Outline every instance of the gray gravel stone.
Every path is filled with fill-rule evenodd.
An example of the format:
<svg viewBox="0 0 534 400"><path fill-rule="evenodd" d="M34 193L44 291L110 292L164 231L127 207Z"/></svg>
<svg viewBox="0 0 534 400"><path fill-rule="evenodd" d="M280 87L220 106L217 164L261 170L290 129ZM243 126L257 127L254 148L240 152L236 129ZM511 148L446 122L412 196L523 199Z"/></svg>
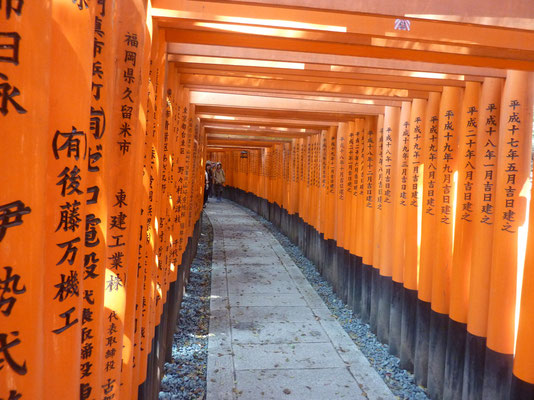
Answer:
<svg viewBox="0 0 534 400"><path fill-rule="evenodd" d="M190 277L182 303L179 320L174 337L172 352L173 361L165 364L165 373L162 379L159 396L159 400L201 400L205 398L206 388L206 378L208 339L209 328L212 257L213 231L208 217L204 214L200 238L197 253L191 267Z"/></svg>

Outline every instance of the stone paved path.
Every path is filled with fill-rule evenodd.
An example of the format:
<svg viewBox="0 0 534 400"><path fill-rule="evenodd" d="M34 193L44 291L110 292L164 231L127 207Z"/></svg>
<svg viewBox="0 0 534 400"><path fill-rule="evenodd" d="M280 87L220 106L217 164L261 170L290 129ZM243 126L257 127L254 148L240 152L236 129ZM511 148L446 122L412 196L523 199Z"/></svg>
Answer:
<svg viewBox="0 0 534 400"><path fill-rule="evenodd" d="M226 201L219 203L211 201L206 209L214 229L210 328L208 349L207 400L252 400L271 399L275 400L394 399L393 395L340 325L331 315L324 303L289 256L270 232L238 206Z"/></svg>

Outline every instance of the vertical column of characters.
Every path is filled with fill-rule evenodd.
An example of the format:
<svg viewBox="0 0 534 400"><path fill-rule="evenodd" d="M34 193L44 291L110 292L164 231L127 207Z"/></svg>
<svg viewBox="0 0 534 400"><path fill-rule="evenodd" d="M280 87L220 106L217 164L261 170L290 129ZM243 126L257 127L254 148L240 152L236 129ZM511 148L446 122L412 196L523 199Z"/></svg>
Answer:
<svg viewBox="0 0 534 400"><path fill-rule="evenodd" d="M419 271L418 290L418 300L416 318L416 345L414 365L414 370L417 383L426 386L428 366L430 310L432 287L432 275L436 249L435 235L437 222L436 212L436 180L438 137L439 107L441 94L436 92L430 92L425 111L424 121L422 173L423 177L422 197L421 238Z"/></svg>
<svg viewBox="0 0 534 400"><path fill-rule="evenodd" d="M186 157L187 125L189 95L189 91L182 87L179 108L176 113L180 115L178 130L178 156L177 160L178 170L178 180L176 204L176 217L178 220L179 231L178 229L179 246L179 250L182 254L185 250L187 242L187 238L185 230L185 209L187 188L186 187Z"/></svg>
<svg viewBox="0 0 534 400"><path fill-rule="evenodd" d="M163 259L158 256L159 247L161 239L161 220L163 213L163 206L160 195L161 186L164 139L164 127L166 103L166 87L167 65L165 53L165 49L160 48L157 53L160 58L158 70L159 77L158 88L158 96L159 102L156 117L158 121L157 137L155 138L153 146L155 154L155 169L153 175L153 222L154 247L151 290L151 298L149 298L149 318L147 332L148 352L156 351L152 346L154 344L155 327L159 325L162 306L162 300L163 294L162 283L164 272ZM160 31L158 35L158 41L164 44L164 31Z"/></svg>
<svg viewBox="0 0 534 400"><path fill-rule="evenodd" d="M374 208L375 202L374 191L376 182L375 167L377 160L377 117L365 117L365 129L364 133L366 137L365 146L365 153L362 180L363 178L364 188L362 210L362 218L361 223L363 227L362 231L361 250L362 263L361 274L361 285L359 285L360 292L364 294L365 300L362 302L366 307L365 316L369 315L369 320L371 320L372 290L374 281L378 275L373 267L374 262L373 258L374 220L375 215Z"/></svg>
<svg viewBox="0 0 534 400"><path fill-rule="evenodd" d="M143 184L145 192L145 197L143 209L143 225L144 259L142 275L141 315L137 342L139 355L136 365L138 373L137 385L146 381L148 355L151 350L152 329L154 325L154 310L156 295L156 280L158 263L155 258L157 238L157 210L156 190L159 180L160 158L159 151L161 136L161 129L164 95L165 63L165 42L163 33L155 27L152 38L147 105L147 131L145 145L145 152Z"/></svg>
<svg viewBox="0 0 534 400"><path fill-rule="evenodd" d="M428 387L432 396L438 397L442 396L443 390L449 305L450 301L450 277L452 265L452 254L453 244L456 192L457 185L458 141L460 124L459 112L463 93L461 88L451 87L444 87L439 110L439 119L436 182L436 202L437 206L436 211L438 222L436 233L437 243L434 266L432 277L432 307L429 342L429 358Z"/></svg>
<svg viewBox="0 0 534 400"><path fill-rule="evenodd" d="M169 232L169 282L174 282L177 278L178 266L181 264L182 256L179 251L178 230L178 221L177 214L175 210L178 181L179 137L179 115L180 110L179 101L181 95L181 91L179 83L179 75L176 66L171 64L168 79L168 94L172 110L172 114L170 118L170 124L169 132L170 136L169 145L169 162L170 168L168 193L165 201L168 203ZM205 172L205 165L207 158L207 153L204 145L202 162ZM205 139L205 131L203 130L202 135ZM205 181L205 173L203 177Z"/></svg>
<svg viewBox="0 0 534 400"><path fill-rule="evenodd" d="M416 319L419 264L422 205L422 180L424 172L423 157L423 145L425 126L425 110L427 101L423 99L413 99L410 117L410 132L407 183L407 213L406 218L405 261L403 275L403 284L404 290L402 303L401 340L400 358L403 368L413 371L414 365L416 334Z"/></svg>
<svg viewBox="0 0 534 400"><path fill-rule="evenodd" d="M302 205L301 186L302 178L301 180L302 168L302 164L301 160L302 154L302 138L296 139L296 150L295 154L296 158L296 181L295 183L297 196L295 200L296 213L298 213L300 218L302 217L301 212L302 214Z"/></svg>
<svg viewBox="0 0 534 400"><path fill-rule="evenodd" d="M307 136L305 140L306 140L306 169L305 167L306 175L305 196L306 218L306 222L311 225L313 212L311 208L312 204L310 200L311 200L312 185L313 174L312 165L313 153L312 155L313 147L313 141L311 136Z"/></svg>
<svg viewBox="0 0 534 400"><path fill-rule="evenodd" d="M396 225L393 244L393 281L397 284L402 284L405 264L405 245L406 229L408 198L408 181L409 159L410 125L411 102L402 102L399 126L399 137L398 146L396 150L395 161L396 174L395 178L396 184L396 194L394 202L395 224ZM395 285L396 294L400 293L397 289L403 286ZM394 354L398 354L397 349L392 349ZM398 329L400 335L400 326L396 326ZM394 301L393 307L397 304ZM399 300L398 305L402 304Z"/></svg>
<svg viewBox="0 0 534 400"><path fill-rule="evenodd" d="M389 340L390 352L399 358L400 355L402 310L403 286L405 262L406 223L407 219L408 193L409 146L410 136L410 124L411 102L402 102L399 124L399 140L397 144L395 156L395 189L396 193L394 199L395 228L393 242L393 248L392 301L390 313L390 331Z"/></svg>
<svg viewBox="0 0 534 400"><path fill-rule="evenodd" d="M162 153L161 170L158 194L159 198L160 209L158 221L158 237L156 249L156 254L161 267L159 275L159 284L161 312L166 300L169 281L170 267L169 255L171 243L170 243L172 223L170 212L169 196L172 186L171 179L171 160L173 117L174 112L171 98L173 90L172 89L175 77L175 72L172 64L166 64L166 80L164 94L162 132ZM159 321L160 314L158 314L157 321Z"/></svg>
<svg viewBox="0 0 534 400"><path fill-rule="evenodd" d="M194 217L194 212L196 205L196 199L199 193L199 161L199 127L196 122L195 110L195 106L191 104L190 107L191 107L190 122L193 135L192 159L193 161L193 174L192 176L193 180L191 184L192 185L193 193L191 197L191 205L189 209L191 214L189 216L190 220L190 235L192 236L196 220Z"/></svg>
<svg viewBox="0 0 534 400"><path fill-rule="evenodd" d="M147 135L148 101L147 97L150 75L152 36L152 26L148 23L143 23L146 19L146 10L136 3L139 14L144 16L140 27L143 31L143 39L142 58L138 54L137 59L142 60L139 97L138 128L139 146L135 160L134 169L137 175L136 186L132 203L133 211L133 216L131 232L133 243L131 247L131 259L129 263L130 279L127 286L126 318L123 339L120 382L120 398L131 398L138 390L138 360L140 317L142 302L143 269L141 257L144 253L143 226L145 219L144 211L147 198L145 188L145 167Z"/></svg>
<svg viewBox="0 0 534 400"><path fill-rule="evenodd" d="M258 173L259 177L258 182L258 189L257 193L256 193L258 197L263 198L262 193L263 195L263 168L264 154L264 150L263 148L259 150L258 159ZM296 177L295 188L298 188L297 183L298 177ZM296 154L295 157L295 163L297 163L296 158ZM294 202L298 201L296 198Z"/></svg>
<svg viewBox="0 0 534 400"><path fill-rule="evenodd" d="M337 146L336 151L337 155L336 160L336 181L335 206L336 210L335 231L335 238L338 247L343 248L344 246L344 226L345 208L344 210L345 196L346 174L346 139L348 128L348 123L339 123L338 127Z"/></svg>
<svg viewBox="0 0 534 400"><path fill-rule="evenodd" d="M306 223L309 225L313 225L313 212L314 214L313 205L313 167L313 136L306 136L306 152L307 150L306 159L306 171L307 175L306 192Z"/></svg>
<svg viewBox="0 0 534 400"><path fill-rule="evenodd" d="M353 214L353 220L351 225L351 229L353 233L352 237L351 246L355 255L361 257L360 236L363 228L360 222L363 210L360 206L360 197L359 193L360 179L360 171L361 159L363 156L363 120L359 118L355 120L355 133L353 178L352 202Z"/></svg>
<svg viewBox="0 0 534 400"><path fill-rule="evenodd" d="M314 161L314 187L315 185L314 212L315 218L314 223L315 231L320 232L319 228L321 223L320 219L320 215L321 187L321 148L322 134L318 133L314 135L315 144Z"/></svg>
<svg viewBox="0 0 534 400"><path fill-rule="evenodd" d="M437 174L438 140L439 118L439 106L441 99L441 93L430 92L425 115L424 153L423 168L423 210L421 230L420 266L418 294L419 299L430 304L432 289L432 273L434 268L435 254L437 242L431 235L436 232L437 224L436 186Z"/></svg>
<svg viewBox="0 0 534 400"><path fill-rule="evenodd" d="M336 195L335 197L336 181L336 159L337 155L336 153L338 130L334 125L329 128L328 143L328 164L327 193L326 224L325 239L335 239L335 203Z"/></svg>
<svg viewBox="0 0 534 400"><path fill-rule="evenodd" d="M50 69L49 120L47 182L49 187L46 197L47 213L45 233L47 240L44 261L45 278L44 283L45 298L44 325L44 362L46 367L43 371L44 392L41 398L75 398L80 396L80 377L87 373L85 369L80 370L81 324L83 313L82 297L90 303L91 294L83 289L85 225L85 204L99 196L93 188L87 189L87 173L91 163L87 141L90 134L89 115L91 104L91 84L93 53L93 17L87 1L75 1L58 0L52 2L51 56ZM56 371L63 371L60 377Z"/></svg>
<svg viewBox="0 0 534 400"><path fill-rule="evenodd" d="M281 157L281 144L274 144L273 171L274 175L273 180L273 203L279 204L279 180L281 169L280 171L281 163L280 165ZM311 160L311 151L309 156L308 154L308 159ZM311 170L309 174L311 183ZM311 142L309 145L310 151L311 149ZM245 172L246 174L246 169Z"/></svg>
<svg viewBox="0 0 534 400"><path fill-rule="evenodd" d="M359 233L356 238L359 251L359 256L363 258L364 246L364 238L367 233L365 230L364 222L365 208L365 178L365 168L367 147L369 138L367 134L367 122L365 118L361 120L361 147L358 170L359 175L358 180L358 198L357 196L359 212L358 217L356 222L360 228Z"/></svg>
<svg viewBox="0 0 534 400"><path fill-rule="evenodd" d="M384 174L384 187L382 203L382 222L381 243L393 243L394 237L394 209L396 196L396 173L397 151L399 140L399 130L400 108L388 106L385 108L384 125L383 166ZM389 247L383 246L380 257L381 261L379 279L379 297L377 319L377 334L380 341L384 342L388 342L391 299L392 293L393 253Z"/></svg>
<svg viewBox="0 0 534 400"><path fill-rule="evenodd" d="M481 396L483 388L483 375L486 346L489 292L489 285L491 266L494 217L495 184L497 177L497 161L499 154L499 125L501 101L501 93L504 82L501 78L485 78L482 87L478 110L478 124L475 154L475 168L476 172L473 184L473 209L472 216L473 224L471 252L471 264L468 303L467 318L467 334L463 383L463 395L469 399Z"/></svg>
<svg viewBox="0 0 534 400"><path fill-rule="evenodd" d="M400 114L400 109L397 107L387 107L385 110L384 120L383 155L383 183L382 208L382 230L381 243L393 243L394 231L393 232L394 205L395 170L396 154L396 149L398 142L398 130ZM381 263L380 275L386 277L391 277L393 270L393 252L384 246L380 255Z"/></svg>
<svg viewBox="0 0 534 400"><path fill-rule="evenodd" d="M0 141L1 156L0 195L0 398L8 400L42 398L43 381L43 335L54 335L42 329L43 292L42 283L45 279L45 270L41 267L46 237L42 233L45 226L46 204L44 196L47 189L46 168L50 143L47 136L49 94L51 90L48 73L34 73L38 69L48 71L50 60L50 41L51 13L50 2L25 2L21 0L0 3L0 124L1 128Z"/></svg>
<svg viewBox="0 0 534 400"><path fill-rule="evenodd" d="M148 234L149 230L149 225L147 216L149 203L150 172L151 140L151 133L152 119L154 111L154 99L155 91L153 79L155 74L152 62L152 53L149 61L147 93L146 98L146 128L144 134L144 146L142 178L141 201L140 208L141 220L138 229L138 239L137 284L136 305L132 364L133 368L132 381L132 390L136 389L140 383L140 369L142 348L141 332L144 334L146 327L144 323L146 314L147 313L145 291L148 284L148 255L150 243Z"/></svg>
<svg viewBox="0 0 534 400"><path fill-rule="evenodd" d="M304 211L303 208L303 198L302 193L303 193L302 189L303 181L303 171L304 165L303 161L304 153L303 139L299 138L297 141L297 179L298 197L296 201L298 213L301 218Z"/></svg>
<svg viewBox="0 0 534 400"><path fill-rule="evenodd" d="M193 225L192 224L191 212L193 205L192 203L193 193L195 167L194 163L195 149L195 134L193 122L194 114L193 106L189 103L188 106L187 130L186 151L186 168L187 190L186 212L185 217L186 217L187 237L191 237ZM236 162L236 167L238 166Z"/></svg>
<svg viewBox="0 0 534 400"><path fill-rule="evenodd" d="M366 117L365 122L365 134L367 138L366 142L364 166L364 197L363 220L365 235L363 239L362 258L363 263L370 266L374 265L373 254L374 224L375 191L376 177L375 173L376 171L375 167L377 160L377 117Z"/></svg>
<svg viewBox="0 0 534 400"><path fill-rule="evenodd" d="M382 212L383 202L384 180L383 156L384 154L384 114L379 114L377 120L376 148L375 152L374 177L373 194L374 198L373 211L373 230L372 247L370 250L372 253L372 265L369 266L364 263L362 270L362 283L356 286L357 290L354 297L360 302L355 304L355 308L360 310L362 318L370 323L371 329L375 334L377 331L377 319L379 299L380 268L381 264L380 258L381 254Z"/></svg>
<svg viewBox="0 0 534 400"><path fill-rule="evenodd" d="M522 273L525 251L526 229L525 225L529 193L532 132L532 73L508 70L501 103L500 126L498 146L499 150L497 165L494 230L490 284L487 347L485 367L483 396L490 398L502 398L509 395L511 376L511 366L515 344L516 323L517 291L517 279Z"/></svg>
<svg viewBox="0 0 534 400"><path fill-rule="evenodd" d="M289 211L290 198L291 166L291 143L284 143L283 161L284 165L283 188L283 198L282 207L287 211ZM251 167L250 174L251 183L250 186L250 192L254 193L254 183L255 177L254 162L251 157L250 163ZM253 155L255 152L249 152Z"/></svg>
<svg viewBox="0 0 534 400"><path fill-rule="evenodd" d="M319 209L319 223L318 230L324 237L325 231L326 221L325 223L326 215L326 199L327 165L328 143L328 133L326 130L322 130L320 136L320 140L319 166L320 172Z"/></svg>
<svg viewBox="0 0 534 400"><path fill-rule="evenodd" d="M410 118L409 152L407 176L407 204L405 256L405 262L403 274L403 284L405 288L411 291L416 291L418 287L418 279L420 254L419 252L421 236L421 232L420 228L423 205L422 204L422 180L425 168L423 156L424 148L425 112L427 105L427 101L422 99L413 99L412 104ZM413 312L415 316L415 308Z"/></svg>
<svg viewBox="0 0 534 400"><path fill-rule="evenodd" d="M365 167L369 141L368 134L368 122L365 117L357 120L359 144L359 156L357 162L357 180L355 188L356 198L355 196L356 217L354 222L355 226L355 232L354 245L356 249L356 254L358 258L362 262L360 271L357 271L357 279L361 282L358 286L360 291L361 307L365 309L362 316L365 320L369 320L370 310L370 288L371 266L363 264L363 257L365 249L365 238L367 234L365 224L364 225L366 210L365 204L366 200L365 196L366 174Z"/></svg>
<svg viewBox="0 0 534 400"><path fill-rule="evenodd" d="M453 256L451 272L450 291L450 317L448 331L448 341L446 353L445 368L444 395L453 398L462 397L462 383L465 347L469 285L471 265L471 257L473 226L473 185L476 172L475 167L477 155L476 151L480 83L467 81L460 113L458 156L458 182L454 236ZM462 374L457 373L462 370Z"/></svg>
<svg viewBox="0 0 534 400"><path fill-rule="evenodd" d="M346 247L348 251L354 255L353 250L351 237L353 233L352 221L354 217L354 210L352 198L353 197L354 167L355 161L354 157L355 143L355 125L353 120L348 122L347 140L346 149L347 149L346 164L346 175L345 194L344 194L347 204L347 214L345 218L346 228L344 232L344 242L346 243Z"/></svg>
<svg viewBox="0 0 534 400"><path fill-rule="evenodd" d="M276 149L276 145L268 146L267 157L267 193L266 197L269 203L273 203L274 199L274 184L276 169L275 165ZM305 167L303 170L304 174L303 179L303 187L306 192L306 177L307 171ZM306 163L307 153L307 146L306 139L304 139L304 146L305 150L304 157L304 163ZM307 199L305 196L304 198L306 201ZM306 202L303 203L305 206Z"/></svg>
<svg viewBox="0 0 534 400"><path fill-rule="evenodd" d="M98 338L102 337L104 316L104 290L106 247L105 231L107 224L107 188L105 184L106 158L108 141L105 134L110 135L111 123L113 116L113 96L115 77L114 51L115 43L112 33L114 24L115 6L113 2L98 4L92 3L94 20L92 78L92 95L90 113L90 133L87 137L88 153L87 193L95 194L86 200L83 276L84 295L82 304L80 369L81 373L80 392L80 399L102 398L102 346L99 345Z"/></svg>
<svg viewBox="0 0 534 400"><path fill-rule="evenodd" d="M381 251L381 243L380 241L382 226L381 222L382 218L382 209L383 199L384 183L383 179L384 175L384 165L383 161L384 151L384 114L379 114L377 122L377 144L376 153L375 176L376 182L374 190L375 190L375 201L374 205L375 213L373 223L374 223L373 234L373 268L380 269L381 261L380 257Z"/></svg>
<svg viewBox="0 0 534 400"><path fill-rule="evenodd" d="M107 202L108 215L107 224L107 245L105 261L104 308L103 358L101 367L103 371L102 389L104 398L118 397L120 392L121 372L124 368L123 359L123 340L126 336L126 347L130 347L130 341L133 329L129 323L126 331L126 324L133 319L133 315L137 292L138 228L140 218L136 201L142 181L137 173L131 173L139 170L144 147L144 137L139 120L140 112L142 69L144 62L144 18L139 16L144 15L144 8L140 0L117 3L117 13L120 17L117 28L116 63L116 74L114 115L105 158L110 160L110 168L106 170Z"/></svg>

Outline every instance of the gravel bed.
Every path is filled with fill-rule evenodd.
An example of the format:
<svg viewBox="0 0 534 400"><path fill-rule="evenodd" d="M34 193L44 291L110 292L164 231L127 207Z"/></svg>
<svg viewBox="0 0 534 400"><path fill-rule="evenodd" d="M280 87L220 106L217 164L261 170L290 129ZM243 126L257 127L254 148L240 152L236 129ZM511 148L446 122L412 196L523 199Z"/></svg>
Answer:
<svg viewBox="0 0 534 400"><path fill-rule="evenodd" d="M388 345L382 344L371 330L369 325L354 316L352 312L334 292L329 282L321 276L314 264L304 256L299 247L292 243L289 238L280 232L272 223L246 208L241 206L247 213L260 222L269 230L287 252L295 263L301 270L307 279L323 300L332 314L339 322L391 390L399 399L422 400L429 399L425 389L415 383L413 374L401 368L399 359L388 352Z"/></svg>
<svg viewBox="0 0 534 400"><path fill-rule="evenodd" d="M190 276L182 302L179 321L177 325L177 331L174 335L172 353L173 361L165 364L164 375L161 382L159 399L167 399L200 400L205 399L206 390L207 357L210 307L211 275L213 232L208 216L203 214L201 234L198 246L197 254L191 266Z"/></svg>

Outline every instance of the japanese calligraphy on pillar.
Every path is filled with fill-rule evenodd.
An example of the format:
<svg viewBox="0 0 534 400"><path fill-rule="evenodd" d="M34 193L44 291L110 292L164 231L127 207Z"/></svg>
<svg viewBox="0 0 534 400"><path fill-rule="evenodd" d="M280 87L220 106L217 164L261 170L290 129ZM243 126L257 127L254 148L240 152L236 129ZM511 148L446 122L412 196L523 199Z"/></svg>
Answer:
<svg viewBox="0 0 534 400"><path fill-rule="evenodd" d="M425 168L426 191L425 196L426 201L424 206L425 213L431 215L436 215L436 178L437 165L438 143L438 125L439 119L437 115L435 115L430 117L430 126L428 130L428 135L425 139L425 148L426 146L428 164Z"/></svg>
<svg viewBox="0 0 534 400"><path fill-rule="evenodd" d="M485 161L482 165L483 169L479 173L484 176L483 186L482 201L480 209L481 213L479 222L488 225L492 225L494 218L494 199L497 169L497 159L498 151L497 146L499 142L498 138L499 108L500 104L490 103L482 105L485 109L487 117L478 123L485 128L481 133L479 129L479 139L484 145L484 149L480 157Z"/></svg>
<svg viewBox="0 0 534 400"><path fill-rule="evenodd" d="M344 200L345 194L345 166L346 162L345 158L346 144L345 135L341 134L338 138L339 144L338 154L339 166L339 173L338 196L338 200Z"/></svg>
<svg viewBox="0 0 534 400"><path fill-rule="evenodd" d="M347 158L347 169L346 190L351 196L353 192L353 185L354 177L353 170L355 163L355 135L354 126L352 122L349 126L348 138L348 142L347 147L348 145Z"/></svg>
<svg viewBox="0 0 534 400"><path fill-rule="evenodd" d="M122 359L123 338L127 300L136 292L136 273L130 273L132 267L137 272L137 255L136 228L133 224L134 212L133 193L136 183L135 176L132 172L136 163L136 157L140 156L139 148L143 142L138 131L139 90L141 83L143 36L137 32L138 27L133 13L134 6L133 2L126 2L119 5L119 11L127 15L120 23L116 38L117 44L117 81L114 88L115 101L113 105L115 118L111 126L110 138L105 142L110 144L109 155L114 174L107 178L107 210L107 244L105 260L104 297L105 306L103 319L104 323L102 336L104 345L101 369L103 373L103 399L111 399L118 396L120 388L120 375Z"/></svg>
<svg viewBox="0 0 534 400"><path fill-rule="evenodd" d="M363 155L362 140L363 135L362 130L363 125L360 123L356 123L354 139L354 166L353 187L353 191L352 193L354 197L357 197L359 194L360 171L361 159Z"/></svg>
<svg viewBox="0 0 534 400"><path fill-rule="evenodd" d="M375 170L374 168L376 149L376 142L375 133L374 129L369 129L366 133L367 137L366 144L367 150L366 148L365 167L366 174L365 183L365 206L368 208L372 208L374 205L373 193L374 177Z"/></svg>
<svg viewBox="0 0 534 400"><path fill-rule="evenodd" d="M455 125L454 127L455 116L453 110L445 110L441 123L443 129L442 142L438 144L442 147L440 150L442 173L442 180L441 184L442 188L442 203L441 210L439 210L440 222L446 224L452 224L453 188L453 180L454 168L453 164L455 157Z"/></svg>
<svg viewBox="0 0 534 400"><path fill-rule="evenodd" d="M461 219L472 223L473 203L473 191L476 156L477 128L478 126L478 110L476 106L470 106L467 112L468 117L466 121L464 121L466 133L462 138L461 148L463 152L459 155L463 158L463 188L460 188L459 193L463 193L463 198L460 199L461 203Z"/></svg>
<svg viewBox="0 0 534 400"><path fill-rule="evenodd" d="M416 115L412 123L413 127L410 137L410 155L409 153L411 172L411 182L409 182L411 186L409 201L410 206L418 207L419 189L418 185L420 174L421 155L422 147L422 138L423 138L421 126L422 126L422 118L420 115Z"/></svg>
<svg viewBox="0 0 534 400"><path fill-rule="evenodd" d="M101 392L100 381L100 369L97 363L99 359L100 348L96 344L96 339L102 335L99 329L102 313L104 276L105 243L100 225L107 217L104 196L105 189L100 186L104 178L105 137L106 129L110 122L110 113L112 101L111 96L113 85L114 66L109 57L114 56L109 32L112 24L111 17L111 2L99 4L95 4L94 17L93 57L92 70L92 94L90 114L90 131L87 137L88 147L87 170L88 168L86 211L84 225L85 229L84 244L83 281L84 293L91 293L93 297L84 295L82 302L80 369L80 400L100 397Z"/></svg>
<svg viewBox="0 0 534 400"><path fill-rule="evenodd" d="M409 131L410 126L410 122L407 120L402 123L402 130L400 140L400 150L399 154L400 158L400 178L399 205L404 207L407 205L408 179L409 157L410 132Z"/></svg>
<svg viewBox="0 0 534 400"><path fill-rule="evenodd" d="M377 210L382 210L382 206L384 187L383 177L384 175L384 170L383 166L384 162L384 130L383 126L378 130L377 145L377 180L376 193L377 193L375 202Z"/></svg>
<svg viewBox="0 0 534 400"><path fill-rule="evenodd" d="M503 122L505 126L502 152L502 156L506 160L504 164L505 166L505 185L504 190L506 194L504 201L504 209L503 214L499 216L499 226L496 228L509 233L513 233L517 232L517 227L520 222L516 215L516 202L522 187L520 169L520 157L525 155L521 151L520 146L519 129L520 131L523 116L521 112L523 108L519 99L512 98L508 103L503 105L505 118Z"/></svg>
<svg viewBox="0 0 534 400"><path fill-rule="evenodd" d="M329 156L328 154L329 164L329 170L328 172L329 176L328 185L327 189L329 194L334 194L335 190L335 177L336 155L336 144L337 136L334 132L330 137Z"/></svg>
<svg viewBox="0 0 534 400"><path fill-rule="evenodd" d="M384 175L383 179L384 183L383 200L384 203L392 203L392 184L393 152L392 145L393 147L392 129L389 125L384 128L383 151L383 170Z"/></svg>
<svg viewBox="0 0 534 400"><path fill-rule="evenodd" d="M52 332L59 335L78 323L75 298L79 297L80 275L76 266L81 258L78 253L83 244L82 239L83 228L82 221L83 213L82 209L84 200L84 188L82 184L82 172L83 164L86 159L87 139L86 133L73 126L71 130L63 132L57 129L53 137L52 146L54 158L61 163L60 171L57 176L56 189L62 199L61 203L56 211L56 219L57 223L55 229L57 241L56 246L60 249L59 256L56 262L56 275L55 293L53 300L62 305L63 312L59 314L62 322Z"/></svg>

